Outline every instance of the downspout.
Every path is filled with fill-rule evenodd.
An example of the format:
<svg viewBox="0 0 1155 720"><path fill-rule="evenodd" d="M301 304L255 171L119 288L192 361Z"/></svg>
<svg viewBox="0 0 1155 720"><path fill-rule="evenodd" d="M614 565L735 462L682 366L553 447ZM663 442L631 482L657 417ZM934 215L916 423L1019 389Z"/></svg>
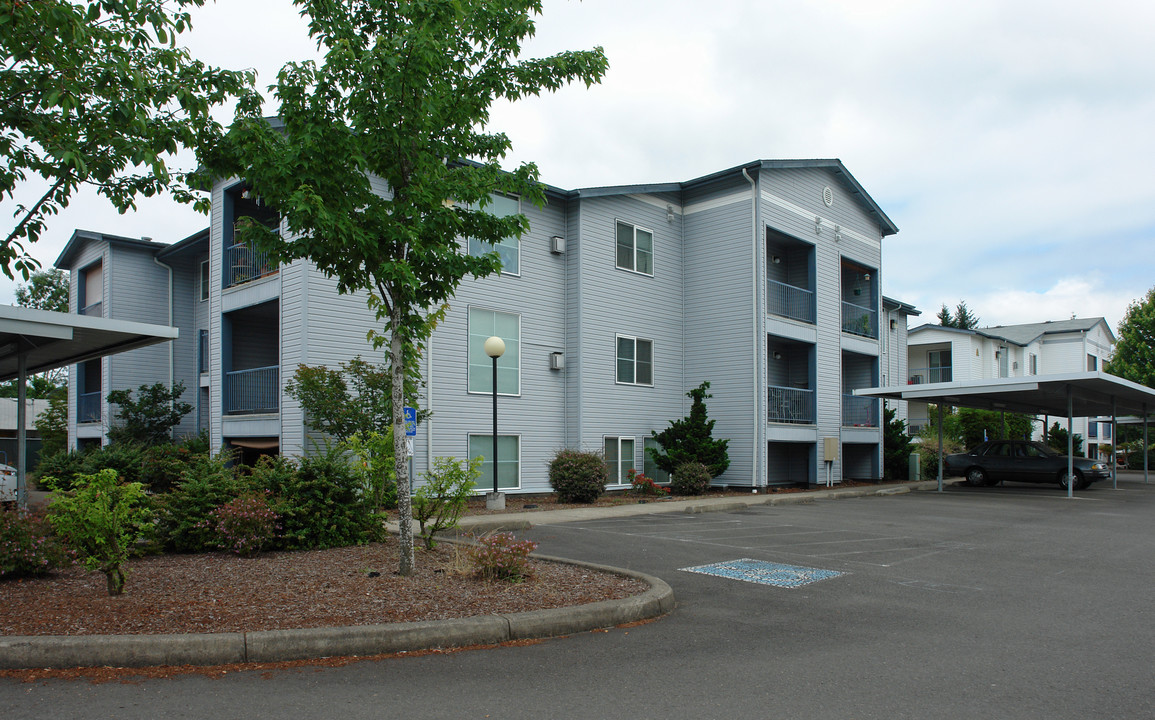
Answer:
<svg viewBox="0 0 1155 720"><path fill-rule="evenodd" d="M173 327L174 312L173 305L173 267L162 262L155 256L152 257L154 263L166 269L168 274L168 281L167 285L168 293L167 307L168 311L168 326ZM168 384L170 393L174 385L174 376L175 350L173 341L168 341L169 356L168 365ZM197 391L198 413L199 415L199 386ZM170 435L176 429L170 427Z"/></svg>
<svg viewBox="0 0 1155 720"><path fill-rule="evenodd" d="M426 395L427 415L425 419L425 427L427 443L426 471L431 471L433 466L433 395L434 391L433 380L433 351L432 347L433 333L430 334L426 342Z"/></svg>
<svg viewBox="0 0 1155 720"><path fill-rule="evenodd" d="M753 382L755 406L752 463L752 487L756 490L761 484L760 462L764 450L760 437L764 424L760 410L761 399L765 394L765 389L760 388L762 356L765 342L760 336L758 293L759 289L759 276L758 249L759 245L757 215L757 185L744 166L741 170L743 176L751 186L752 197L751 210L752 232L752 302L753 334Z"/></svg>

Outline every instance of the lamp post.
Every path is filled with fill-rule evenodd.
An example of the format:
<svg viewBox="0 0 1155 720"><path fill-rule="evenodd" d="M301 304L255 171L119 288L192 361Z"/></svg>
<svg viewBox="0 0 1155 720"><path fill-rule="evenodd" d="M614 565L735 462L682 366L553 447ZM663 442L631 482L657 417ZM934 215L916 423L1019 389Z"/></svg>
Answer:
<svg viewBox="0 0 1155 720"><path fill-rule="evenodd" d="M486 507L490 510L505 510L505 497L499 490L498 479L498 445L497 422L497 366L498 358L504 354L505 344L501 337L491 336L484 342L484 351L492 360L492 387L493 409L492 438L493 446L492 450L493 468L493 491L487 494Z"/></svg>

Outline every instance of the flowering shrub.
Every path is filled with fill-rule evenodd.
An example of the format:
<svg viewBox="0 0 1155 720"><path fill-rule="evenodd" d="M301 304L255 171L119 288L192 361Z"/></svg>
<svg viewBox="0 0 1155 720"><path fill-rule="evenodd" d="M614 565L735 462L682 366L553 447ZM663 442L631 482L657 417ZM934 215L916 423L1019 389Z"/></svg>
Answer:
<svg viewBox="0 0 1155 720"><path fill-rule="evenodd" d="M481 458L475 458L467 462L451 457L436 457L432 469L423 473L424 484L415 491L412 500L412 516L420 523L420 532L424 540L426 548L432 550L435 546L433 535L437 532L454 528L466 507L475 485L475 480L480 476Z"/></svg>
<svg viewBox="0 0 1155 720"><path fill-rule="evenodd" d="M558 500L563 503L592 503L604 492L608 479L608 472L604 459L600 454L567 449L559 451L550 463L549 470L550 485L558 492Z"/></svg>
<svg viewBox="0 0 1155 720"><path fill-rule="evenodd" d="M279 527L278 523L279 515L270 507L269 500L271 494L267 489L264 493L250 492L214 509L210 514L210 519L206 521L215 533L217 546L245 557L257 555L265 545L274 538Z"/></svg>
<svg viewBox="0 0 1155 720"><path fill-rule="evenodd" d="M701 495L706 491L710 484L712 476L709 468L699 462L685 462L676 468L671 478L671 490L678 495Z"/></svg>
<svg viewBox="0 0 1155 720"><path fill-rule="evenodd" d="M640 496L657 497L667 497L670 493L670 489L658 485L650 478L632 468L628 470L628 475L631 485L631 494Z"/></svg>
<svg viewBox="0 0 1155 720"><path fill-rule="evenodd" d="M0 578L43 575L68 563L66 553L56 538L49 533L41 518L24 510L0 508Z"/></svg>
<svg viewBox="0 0 1155 720"><path fill-rule="evenodd" d="M528 560L529 554L537 548L537 543L528 540L518 541L512 533L505 532L491 535L481 538L477 546L471 549L471 558L476 574L484 580L507 580L513 582L519 582L531 576Z"/></svg>

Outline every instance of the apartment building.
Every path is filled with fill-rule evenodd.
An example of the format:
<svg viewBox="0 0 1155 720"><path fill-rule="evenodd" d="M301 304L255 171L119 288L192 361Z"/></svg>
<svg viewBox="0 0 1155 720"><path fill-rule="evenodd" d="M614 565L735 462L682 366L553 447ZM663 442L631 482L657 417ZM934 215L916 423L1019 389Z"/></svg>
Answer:
<svg viewBox="0 0 1155 720"><path fill-rule="evenodd" d="M839 160L763 160L682 182L562 190L549 186L546 205L538 208L511 197L495 197L491 212L526 214L531 230L496 246L504 266L500 275L463 282L422 356L426 386L421 403L433 413L418 428L412 463L419 474L435 456L491 456L492 368L480 345L491 335L503 337L507 351L498 362L499 485L508 492L548 491L547 464L558 448L573 447L604 451L614 484L625 485L629 468L661 477L646 453L654 432L688 413L687 390L709 380L715 437L728 438L731 466L714 483L749 487L810 482L881 478L881 411L878 400L851 394L905 370L906 318L917 310L881 296L881 242L898 230ZM107 390L150 382L182 382L197 409L176 432L206 431L214 445L227 444L251 452L309 453L316 447L301 407L282 390L299 364L330 366L357 356L383 363L385 354L366 343L367 329L379 327L361 294L339 295L334 282L305 260L279 266L234 240L233 223L245 216L278 228L280 219L236 178L213 185L211 227L172 245L77 230L56 264L71 273L72 311L179 326L179 341L75 366L70 387L70 443L104 442L109 422ZM487 461L481 485L491 487L494 469ZM462 252L490 251L463 241Z"/></svg>

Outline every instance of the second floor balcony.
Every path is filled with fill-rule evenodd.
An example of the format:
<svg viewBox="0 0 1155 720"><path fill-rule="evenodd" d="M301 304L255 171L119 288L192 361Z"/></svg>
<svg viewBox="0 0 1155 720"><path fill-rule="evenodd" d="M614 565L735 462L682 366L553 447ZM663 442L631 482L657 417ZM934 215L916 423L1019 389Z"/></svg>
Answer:
<svg viewBox="0 0 1155 720"><path fill-rule="evenodd" d="M813 390L786 387L770 386L768 390L768 421L776 423L799 424L815 424L816 413L815 394Z"/></svg>
<svg viewBox="0 0 1155 720"><path fill-rule="evenodd" d="M815 322L814 301L814 293L809 290L773 280L767 279L767 295L768 311L773 314L812 324Z"/></svg>
<svg viewBox="0 0 1155 720"><path fill-rule="evenodd" d="M243 243L237 243L225 248L225 287L231 287L246 283L275 273L278 269L277 263L265 253L259 251Z"/></svg>
<svg viewBox="0 0 1155 720"><path fill-rule="evenodd" d="M949 365L944 367L913 368L909 372L909 377L908 384L922 384L927 383L950 382L953 380L952 368Z"/></svg>
<svg viewBox="0 0 1155 720"><path fill-rule="evenodd" d="M849 334L870 338L878 338L878 314L876 309L871 308L844 301L842 305L842 331Z"/></svg>
<svg viewBox="0 0 1155 720"><path fill-rule="evenodd" d="M80 393L77 398L77 423L99 423L101 420L101 391Z"/></svg>
<svg viewBox="0 0 1155 720"><path fill-rule="evenodd" d="M865 427L872 428L879 427L880 422L879 415L879 398L857 396L849 393L844 393L842 403L842 426L847 427Z"/></svg>
<svg viewBox="0 0 1155 720"><path fill-rule="evenodd" d="M246 414L273 413L279 411L279 366L268 366L234 371L225 373L223 393L223 406L225 414Z"/></svg>

